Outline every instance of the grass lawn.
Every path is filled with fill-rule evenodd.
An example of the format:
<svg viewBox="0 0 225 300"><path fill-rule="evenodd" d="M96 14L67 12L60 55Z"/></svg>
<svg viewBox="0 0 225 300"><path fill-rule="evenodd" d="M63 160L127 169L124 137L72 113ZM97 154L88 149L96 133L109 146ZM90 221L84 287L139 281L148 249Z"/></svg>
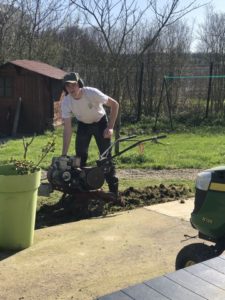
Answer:
<svg viewBox="0 0 225 300"><path fill-rule="evenodd" d="M116 164L118 169L126 168L127 169L135 168L169 169L196 168L203 169L223 164L225 153L225 135L220 131L217 133L202 132L184 133L173 133L167 134L167 138L160 140L158 144L150 142L146 142L143 147L136 147L126 152L122 155L116 158ZM53 156L60 156L62 144L62 129L58 128L54 133L48 131L43 135L36 136L28 151L27 159L34 161L38 161L43 147L51 140L53 133L56 138L56 144L54 153L49 153L41 165L42 169L47 169L50 164ZM168 185L172 184L183 185L187 187L193 191L195 183L191 180L175 179L153 179L147 178L122 178L120 181L120 190L122 191L129 187L140 188L163 184ZM22 138L9 140L5 143L0 145L0 163L4 163L12 158L17 159L22 159L24 152ZM55 191L46 200L46 197L39 197L38 200L38 209L45 203L56 203L62 196L61 192ZM93 139L90 146L89 159L89 164L94 165L98 157L97 148ZM120 144L120 151L132 144L131 140ZM69 151L69 155L74 155L74 136ZM145 139L154 135L139 135L137 139ZM29 141L31 138L27 136L26 140ZM106 184L102 187L107 190Z"/></svg>
<svg viewBox="0 0 225 300"><path fill-rule="evenodd" d="M160 140L159 144L148 142L145 143L143 147L136 147L128 151L116 158L116 162L117 168L144 168L163 169L186 168L198 168L202 169L224 164L225 156L225 134L221 132L216 133L218 134L201 131L200 132L190 133L175 133L167 134L167 138ZM22 138L11 140L0 146L0 163L4 163L11 158L22 159L24 151ZM38 161L41 153L41 149L46 145L47 141L51 140L52 132L48 132L43 135L36 136L33 142L29 148L27 158L34 161ZM51 162L52 156L60 156L62 144L62 129L58 128L54 133L56 137L56 144L54 153L49 154L41 165L42 169L47 169ZM94 166L98 155L97 148L94 140L92 140L89 153L89 164ZM132 141L126 141L120 144L120 151L132 144ZM74 155L74 136L70 146L69 155ZM144 139L154 135L140 135L137 139ZM27 138L28 142L31 138Z"/></svg>
<svg viewBox="0 0 225 300"><path fill-rule="evenodd" d="M143 147L136 147L128 151L116 158L116 165L118 169L127 168L125 169L134 168L173 169L186 168L196 168L203 169L224 164L225 152L225 134L220 130L211 132L202 130L191 133L173 133L167 134L167 138L163 139L157 144L150 142L146 142ZM41 165L42 169L47 169L51 162L52 156L60 156L62 144L62 128L58 128L54 133L48 131L43 135L36 136L28 151L28 158L34 161L38 161L42 149L47 142L52 139L53 133L56 138L56 144L54 153L49 153ZM0 162L4 163L11 158L22 159L24 151L22 138L10 140L0 146ZM120 186L124 189L128 186L133 185L137 187L142 187L148 185L161 184L160 180L152 180L148 178L135 180L127 178L120 181ZM93 139L90 146L89 159L89 164L94 165L98 157L97 148ZM120 151L133 143L130 141L121 142ZM69 154L74 155L74 136L70 146ZM139 135L137 139L144 139L154 135ZM193 183L187 180L185 183L192 187ZM164 183L174 183L173 180L164 181ZM183 184L182 179L177 182ZM29 137L25 140L30 141Z"/></svg>

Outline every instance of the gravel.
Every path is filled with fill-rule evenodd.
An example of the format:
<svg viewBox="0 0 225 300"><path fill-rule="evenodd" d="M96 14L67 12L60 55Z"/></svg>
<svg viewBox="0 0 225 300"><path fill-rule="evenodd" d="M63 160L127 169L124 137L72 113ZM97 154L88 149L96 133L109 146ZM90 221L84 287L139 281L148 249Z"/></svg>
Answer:
<svg viewBox="0 0 225 300"><path fill-rule="evenodd" d="M117 174L119 178L126 178L133 179L131 178L137 179L149 177L153 179L180 179L195 180L197 174L201 171L203 170L199 169L164 169L160 170L146 169L117 169Z"/></svg>

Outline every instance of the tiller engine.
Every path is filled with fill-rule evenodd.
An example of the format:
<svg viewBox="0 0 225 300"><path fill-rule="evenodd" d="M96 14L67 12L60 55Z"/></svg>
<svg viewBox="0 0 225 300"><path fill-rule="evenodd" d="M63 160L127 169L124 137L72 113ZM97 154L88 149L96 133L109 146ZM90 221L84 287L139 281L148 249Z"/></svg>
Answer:
<svg viewBox="0 0 225 300"><path fill-rule="evenodd" d="M95 191L99 189L103 186L105 174L109 173L114 163L114 158L135 147L138 145L148 141L157 142L158 139L161 139L166 137L164 134L159 136L152 137L141 140L134 140L136 136L132 136L121 138L115 141L105 152L101 154L100 158L96 162L96 166L90 167L80 167L80 158L75 156L66 156L54 157L48 171L47 176L48 180L52 187L52 190L57 190L62 192L65 194L70 194L74 195L78 192L82 192ZM133 144L122 150L118 153L114 155L109 156L110 151L113 146L118 143L129 140L134 142Z"/></svg>

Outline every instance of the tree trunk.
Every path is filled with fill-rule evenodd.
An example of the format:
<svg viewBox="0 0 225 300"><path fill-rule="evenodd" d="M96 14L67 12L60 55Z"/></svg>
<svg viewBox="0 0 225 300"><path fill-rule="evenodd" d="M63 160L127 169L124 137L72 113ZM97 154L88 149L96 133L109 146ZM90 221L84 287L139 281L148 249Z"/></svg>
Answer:
<svg viewBox="0 0 225 300"><path fill-rule="evenodd" d="M144 66L144 62L141 63L140 79L139 84L138 99L137 114L137 118L136 120L137 122L141 120L142 106L142 96L143 84L143 80Z"/></svg>

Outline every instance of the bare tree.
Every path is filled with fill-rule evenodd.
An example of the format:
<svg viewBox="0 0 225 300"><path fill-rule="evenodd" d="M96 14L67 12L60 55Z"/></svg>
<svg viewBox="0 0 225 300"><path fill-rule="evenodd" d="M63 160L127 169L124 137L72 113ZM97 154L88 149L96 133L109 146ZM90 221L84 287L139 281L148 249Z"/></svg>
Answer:
<svg viewBox="0 0 225 300"><path fill-rule="evenodd" d="M18 12L16 8L16 5L18 5L18 1L16 0L7 0L9 1L4 1L4 3L0 4L0 63L4 62L7 56L7 53L11 53L12 50L14 50L13 39L13 37L12 33L15 29L18 24L17 20L18 16Z"/></svg>
<svg viewBox="0 0 225 300"><path fill-rule="evenodd" d="M212 6L207 12L203 23L200 28L199 33L199 39L198 50L205 54L208 64L213 64L213 75L217 75L219 77L212 80L211 97L211 106L210 108L211 114L224 114L225 83L225 79L219 76L225 73L225 23L225 13L215 13Z"/></svg>
<svg viewBox="0 0 225 300"><path fill-rule="evenodd" d="M170 74L179 75L186 64L188 60L191 41L191 35L189 27L183 22L180 20L166 28L152 47L151 46L144 56L146 80L144 87L143 104L143 109L146 115L153 116L156 112L159 96L162 86L163 75ZM171 98L171 110L175 112L179 99L178 95L180 84L178 81L174 81L171 86L173 86Z"/></svg>
<svg viewBox="0 0 225 300"><path fill-rule="evenodd" d="M161 33L164 29L165 28L174 24L179 20L192 11L206 5L207 4L200 4L197 0L191 1L185 1L185 5L184 2L180 0L176 0L166 1L166 5L160 8L159 3L160 2L156 0L151 2L151 9L152 9L154 13L154 17L156 21L154 24L156 24L154 31L154 34L150 37L151 38L146 40L144 45L141 47L140 51L140 55L144 53L149 47L151 47L160 35Z"/></svg>
<svg viewBox="0 0 225 300"><path fill-rule="evenodd" d="M197 0L191 1L182 6L182 1L178 0L167 1L167 4L160 9L158 0L150 1L152 0L146 1L144 7L142 4L142 8L138 7L138 2L134 0L130 1L126 0L119 1L105 0L71 0L71 5L73 5L82 12L88 25L92 26L101 36L107 50L110 54L109 70L113 70L114 76L114 85L113 96L120 101L123 93L122 90L125 83L125 72L127 72L127 67L124 71L123 65L125 57L121 54L128 54L129 50L127 46L126 48L127 42L137 26L142 19L150 9L153 13L153 19L155 20L156 24L153 35L149 39L145 38L145 43L141 43L137 55L141 58L144 53L152 46L162 32L164 28L174 23L189 12L199 7ZM120 122L118 118L118 126L116 132L116 137L119 137L120 126Z"/></svg>
<svg viewBox="0 0 225 300"><path fill-rule="evenodd" d="M198 33L199 37L198 50L205 53L223 53L225 49L225 14L223 13L215 13L212 7L211 8L207 10L204 22L201 25Z"/></svg>
<svg viewBox="0 0 225 300"><path fill-rule="evenodd" d="M45 61L56 55L58 49L55 46L55 35L60 28L64 25L64 20L69 13L73 13L69 7L69 3L62 0L45 1L43 0L5 0L4 4L0 4L0 50L1 62L17 58L22 58L37 59Z"/></svg>
<svg viewBox="0 0 225 300"><path fill-rule="evenodd" d="M26 16L28 20L29 30L27 37L28 51L28 58L34 58L39 42L39 38L43 38L43 32L49 31L49 30L54 28L54 30L59 29L63 25L65 18L67 14L67 7L64 1L60 0L47 1L41 0L32 0L30 1L25 1L25 6Z"/></svg>

